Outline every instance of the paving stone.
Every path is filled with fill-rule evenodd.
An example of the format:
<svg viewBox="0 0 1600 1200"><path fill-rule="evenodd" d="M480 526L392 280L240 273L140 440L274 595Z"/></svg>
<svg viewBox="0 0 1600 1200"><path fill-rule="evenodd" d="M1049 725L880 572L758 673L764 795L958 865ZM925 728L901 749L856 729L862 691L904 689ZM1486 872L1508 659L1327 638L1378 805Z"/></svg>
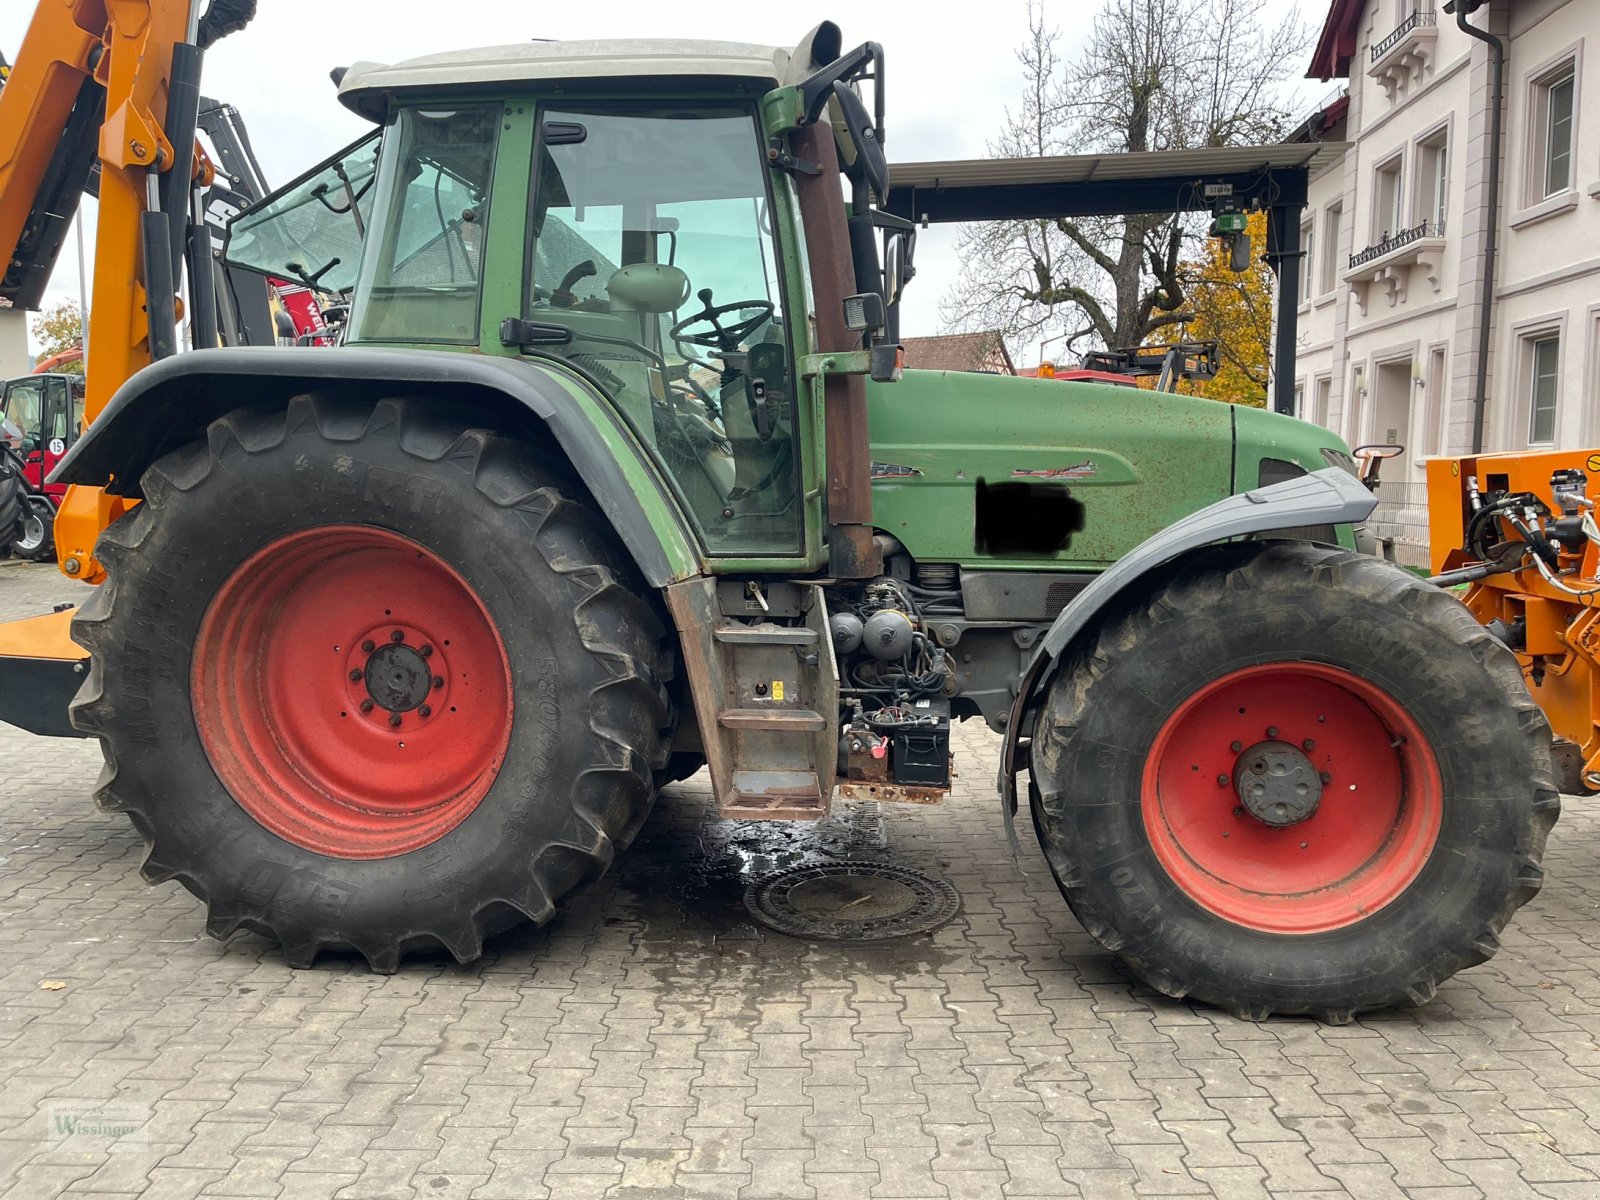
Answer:
<svg viewBox="0 0 1600 1200"><path fill-rule="evenodd" d="M147 889L136 875L143 844L125 820L88 802L100 764L93 744L0 731L7 778L0 825L0 1196L374 1198L697 1200L1186 1196L1255 1200L1600 1197L1600 809L1570 804L1550 848L1547 888L1505 931L1502 957L1446 983L1434 1004L1330 1027L1294 1018L1254 1024L1152 994L1074 923L1030 841L1015 863L994 821L994 737L969 722L953 733L962 773L951 801L931 809L843 803L823 822L763 825L720 820L703 778L669 788L618 866L544 930L508 930L468 967L422 956L381 977L347 954L292 972L264 937L204 938L199 904L175 884ZM949 878L963 893L964 915L930 937L855 946L803 942L758 928L737 904L750 872L783 861L898 862ZM131 1101L148 1109L148 1150L67 1160L45 1138L51 1104ZM83 590L47 568L0 561L0 619L83 598ZM43 977L69 981L61 993L37 988Z"/></svg>

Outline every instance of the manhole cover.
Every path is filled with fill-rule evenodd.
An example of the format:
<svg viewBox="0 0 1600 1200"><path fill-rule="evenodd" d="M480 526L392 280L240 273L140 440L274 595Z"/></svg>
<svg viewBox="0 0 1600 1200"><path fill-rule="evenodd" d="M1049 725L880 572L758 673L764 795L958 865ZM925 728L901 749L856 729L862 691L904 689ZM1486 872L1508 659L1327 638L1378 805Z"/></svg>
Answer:
<svg viewBox="0 0 1600 1200"><path fill-rule="evenodd" d="M960 896L950 883L905 868L864 863L841 863L795 868L753 881L745 892L744 905L759 921L778 931L800 937L828 940L880 940L931 931L952 919L960 910Z"/></svg>

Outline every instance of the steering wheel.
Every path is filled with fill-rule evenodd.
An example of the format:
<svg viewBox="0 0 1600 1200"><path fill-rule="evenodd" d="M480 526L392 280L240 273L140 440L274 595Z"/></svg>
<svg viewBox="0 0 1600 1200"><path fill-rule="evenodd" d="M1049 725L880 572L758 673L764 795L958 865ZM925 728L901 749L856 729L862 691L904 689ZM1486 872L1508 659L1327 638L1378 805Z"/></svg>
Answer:
<svg viewBox="0 0 1600 1200"><path fill-rule="evenodd" d="M679 321L670 328L669 335L673 340L725 352L737 350L742 342L773 317L775 307L772 302L764 300L742 301L714 306L711 288L704 288L696 294L705 307L701 311ZM754 315L725 326L720 319L731 313L745 310L755 310ZM693 334L685 332L690 326L706 322L711 328Z"/></svg>

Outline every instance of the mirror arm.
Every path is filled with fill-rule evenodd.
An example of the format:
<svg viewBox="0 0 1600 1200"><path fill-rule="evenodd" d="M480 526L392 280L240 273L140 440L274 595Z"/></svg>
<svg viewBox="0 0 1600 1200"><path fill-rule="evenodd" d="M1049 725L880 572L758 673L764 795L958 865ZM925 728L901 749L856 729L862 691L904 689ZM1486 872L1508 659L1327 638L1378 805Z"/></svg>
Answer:
<svg viewBox="0 0 1600 1200"><path fill-rule="evenodd" d="M874 64L881 79L882 50L878 43L866 42L825 66L798 84L802 102L801 125L810 124L819 120L828 102L832 97L834 84L862 77L861 73L869 63ZM875 116L881 137L882 111L882 89L879 85Z"/></svg>

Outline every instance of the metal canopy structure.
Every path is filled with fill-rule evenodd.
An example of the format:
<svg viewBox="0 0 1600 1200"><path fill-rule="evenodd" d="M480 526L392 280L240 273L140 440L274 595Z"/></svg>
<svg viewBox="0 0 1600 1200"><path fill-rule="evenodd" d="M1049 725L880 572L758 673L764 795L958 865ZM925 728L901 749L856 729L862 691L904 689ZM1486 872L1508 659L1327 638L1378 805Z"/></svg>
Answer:
<svg viewBox="0 0 1600 1200"><path fill-rule="evenodd" d="M986 159L896 163L891 170L891 190L882 207L890 213L922 224L1211 211L1220 192L1245 209L1263 208L1269 216L1266 259L1278 276L1280 296L1298 296L1301 268L1300 213L1306 203L1309 177L1342 158L1349 146L1344 143L1292 143L1263 146L1005 159ZM1293 371L1277 367L1293 363L1297 332L1296 305L1279 304L1274 334L1272 407L1279 412L1293 412Z"/></svg>

